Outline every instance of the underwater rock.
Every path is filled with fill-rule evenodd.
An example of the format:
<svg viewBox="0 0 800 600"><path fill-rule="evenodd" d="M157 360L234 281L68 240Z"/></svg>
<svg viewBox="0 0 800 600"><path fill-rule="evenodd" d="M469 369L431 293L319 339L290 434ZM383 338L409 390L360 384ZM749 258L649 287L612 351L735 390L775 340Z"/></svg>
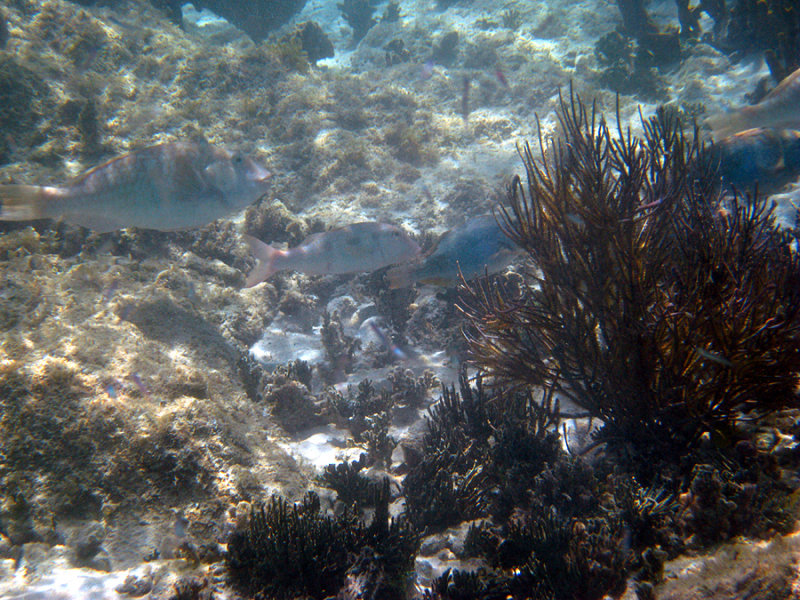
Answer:
<svg viewBox="0 0 800 600"><path fill-rule="evenodd" d="M436 42L432 54L432 58L438 63L449 65L455 60L458 50L459 35L457 31L451 31L441 36Z"/></svg>
<svg viewBox="0 0 800 600"><path fill-rule="evenodd" d="M271 409L272 416L288 433L292 434L324 424L331 420L331 415L326 412L326 403L317 400L310 392L311 370L303 361L297 361L287 366L279 368L263 379L261 396L263 400Z"/></svg>
<svg viewBox="0 0 800 600"><path fill-rule="evenodd" d="M800 67L800 7L792 0L739 0L730 7L730 19L723 45L733 53L759 51L763 53L774 82L779 82Z"/></svg>
<svg viewBox="0 0 800 600"><path fill-rule="evenodd" d="M284 24L294 15L301 11L307 0L252 0L248 2L231 2L224 0L193 0L192 4L198 9L207 8L218 15L223 17L231 23L246 33L256 42L262 41L269 33ZM150 0L153 6L163 11L172 22L180 24L182 20L182 10L183 0ZM72 0L77 3L86 6L98 4L114 5L125 0Z"/></svg>
<svg viewBox="0 0 800 600"><path fill-rule="evenodd" d="M800 533L796 532L789 535L776 537L767 542L760 542L744 539L718 546L705 553L673 559L665 563L663 583L653 586L651 597L660 600L740 600L744 598L763 600L782 600L793 598L800 581L796 567L800 554ZM631 588L621 600L637 600L637 596Z"/></svg>
<svg viewBox="0 0 800 600"><path fill-rule="evenodd" d="M269 33L279 28L287 22L305 6L306 0L252 0L248 2L231 2L227 0L198 0L199 6L207 8L226 19L249 35L255 42L259 42L266 38Z"/></svg>
<svg viewBox="0 0 800 600"><path fill-rule="evenodd" d="M24 149L36 139L36 129L50 108L50 92L47 83L31 70L20 64L13 54L0 53L0 129L5 133L0 138L0 165L10 161L18 149Z"/></svg>
<svg viewBox="0 0 800 600"><path fill-rule="evenodd" d="M73 535L70 544L73 547L77 564L85 564L92 560L98 553L101 549L106 534L105 529L101 522L97 521L93 521L79 528Z"/></svg>
<svg viewBox="0 0 800 600"><path fill-rule="evenodd" d="M334 57L334 48L332 43L322 29L317 23L309 21L309 22L300 23L293 34L300 39L303 52L308 56L308 60L314 63L324 58Z"/></svg>
<svg viewBox="0 0 800 600"><path fill-rule="evenodd" d="M0 50L3 50L9 38L9 34L7 20L4 12L0 11Z"/></svg>
<svg viewBox="0 0 800 600"><path fill-rule="evenodd" d="M375 9L371 0L345 0L337 5L348 25L352 28L354 41L358 42L366 35L369 30L376 22L373 16Z"/></svg>

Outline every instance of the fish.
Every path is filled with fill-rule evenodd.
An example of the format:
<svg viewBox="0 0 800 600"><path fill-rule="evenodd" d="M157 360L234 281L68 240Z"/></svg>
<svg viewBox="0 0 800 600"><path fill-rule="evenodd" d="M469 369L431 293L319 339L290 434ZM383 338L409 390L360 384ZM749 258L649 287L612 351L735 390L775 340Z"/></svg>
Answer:
<svg viewBox="0 0 800 600"><path fill-rule="evenodd" d="M0 220L25 221L48 218L59 219L103 233L130 227L167 231L201 227L217 219L237 212L254 202L266 192L270 171L242 154L234 154L205 142L190 142L178 141L149 146L117 157L95 167L62 186L0 185Z"/></svg>
<svg viewBox="0 0 800 600"><path fill-rule="evenodd" d="M415 259L420 253L420 247L400 227L378 222L361 222L325 232L313 234L307 238L298 246L285 250L277 249L251 236L244 236L258 262L246 278L246 287L251 287L267 279L278 271L293 270L312 275L343 274L373 271L393 264Z"/></svg>
<svg viewBox="0 0 800 600"><path fill-rule="evenodd" d="M373 320L369 320L368 325L373 332L389 351L391 355L400 360L403 361L408 359L408 355L392 341L386 333L379 327L375 324Z"/></svg>
<svg viewBox="0 0 800 600"><path fill-rule="evenodd" d="M418 283L443 287L453 287L459 282L459 270L465 280L473 279L487 272L492 273L499 272L511 263L520 250L502 230L492 214L471 219L461 226L448 231L439 240L433 251L416 263L394 267L385 273L389 289L403 288Z"/></svg>
<svg viewBox="0 0 800 600"><path fill-rule="evenodd" d="M746 130L727 137L714 144L711 148L720 166L720 174L727 185L739 188L748 188L757 183L762 191L777 189L800 172L800 132L788 130L777 130L757 128Z"/></svg>
<svg viewBox="0 0 800 600"><path fill-rule="evenodd" d="M433 59L428 59L423 65L420 72L420 79L427 80L431 78L435 67L435 63Z"/></svg>
<svg viewBox="0 0 800 600"><path fill-rule="evenodd" d="M506 90L510 90L509 84L502 69L498 66L496 67L494 72L496 77L501 84Z"/></svg>
<svg viewBox="0 0 800 600"><path fill-rule="evenodd" d="M705 121L705 125L709 127L715 140L720 140L741 131L756 128L789 129L800 129L800 69L797 69L781 81L777 86L758 103L752 106L746 106L734 111L710 116Z"/></svg>
<svg viewBox="0 0 800 600"><path fill-rule="evenodd" d="M701 358L715 362L725 367L729 368L733 366L733 363L722 355L704 349L699 346L695 346L694 349Z"/></svg>

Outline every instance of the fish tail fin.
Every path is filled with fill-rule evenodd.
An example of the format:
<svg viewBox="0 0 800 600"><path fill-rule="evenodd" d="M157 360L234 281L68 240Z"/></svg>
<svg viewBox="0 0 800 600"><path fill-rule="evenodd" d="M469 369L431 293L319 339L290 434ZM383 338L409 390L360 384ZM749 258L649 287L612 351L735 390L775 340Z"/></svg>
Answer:
<svg viewBox="0 0 800 600"><path fill-rule="evenodd" d="M252 254L256 260L256 265L248 275L246 281L245 287L251 287L267 279L272 275L279 270L275 265L275 258L280 255L281 251L276 249L265 243L247 234L245 238Z"/></svg>
<svg viewBox="0 0 800 600"><path fill-rule="evenodd" d="M26 221L52 217L48 210L49 202L59 195L60 189L42 186L9 184L0 186L0 220L13 221Z"/></svg>
<svg viewBox="0 0 800 600"><path fill-rule="evenodd" d="M412 284L411 274L412 274L411 268L407 265L399 265L401 266L392 267L387 271L385 276L389 289L396 289L408 287Z"/></svg>

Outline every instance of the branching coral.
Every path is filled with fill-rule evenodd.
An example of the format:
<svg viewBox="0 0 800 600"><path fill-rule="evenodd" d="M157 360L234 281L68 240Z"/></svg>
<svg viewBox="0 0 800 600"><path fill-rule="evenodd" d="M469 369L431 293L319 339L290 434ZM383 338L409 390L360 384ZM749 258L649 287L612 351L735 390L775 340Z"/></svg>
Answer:
<svg viewBox="0 0 800 600"><path fill-rule="evenodd" d="M641 458L667 448L679 453L706 430L727 433L740 412L796 406L800 351L800 258L792 251L789 237L777 229L763 198L719 200L715 164L697 136L686 137L676 116L664 111L643 122L644 135L641 139L618 127L617 133L571 93L568 101L562 100L558 119L566 139L547 146L539 139L547 160L536 160L528 144L521 150L528 181L515 177L508 189L508 206L500 209L502 226L537 265L529 286L516 294L489 280L465 286L461 306L471 324L468 334L472 361L507 383L550 387L605 423L600 435L618 449L631 446Z"/></svg>
<svg viewBox="0 0 800 600"><path fill-rule="evenodd" d="M414 460L408 460L410 469L404 482L407 512L417 528L435 530L442 529L462 521L494 514L505 517L515 505L522 502L531 479L542 471L546 463L553 460L558 452L557 436L553 432L556 422L554 407L546 399L542 406L529 394L504 393L500 390L490 394L478 380L477 388L472 389L462 375L459 395L453 388L444 388L441 400L430 409L420 455ZM407 456L416 454L410 449Z"/></svg>
<svg viewBox="0 0 800 600"><path fill-rule="evenodd" d="M418 540L404 520L390 520L388 516L388 496L383 496L371 524L365 525L348 510L338 518L320 514L319 497L309 492L302 502L293 506L281 498L274 497L269 503L253 511L247 528L234 532L229 543L226 561L237 588L261 598L290 598L299 597L319 599L330 597L344 587L346 578L365 574L374 595L363 597L378 597L390 600L402 598L406 575L411 570Z"/></svg>

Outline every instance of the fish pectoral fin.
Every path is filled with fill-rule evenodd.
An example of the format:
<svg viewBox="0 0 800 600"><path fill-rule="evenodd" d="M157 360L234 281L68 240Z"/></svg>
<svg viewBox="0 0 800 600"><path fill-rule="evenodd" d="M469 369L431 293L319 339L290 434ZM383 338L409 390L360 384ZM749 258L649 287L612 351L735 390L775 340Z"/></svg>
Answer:
<svg viewBox="0 0 800 600"><path fill-rule="evenodd" d="M181 201L193 200L201 195L207 197L214 198L222 195L221 191L208 183L207 178L203 178L203 173L197 169L187 157L182 157L176 162L175 169L174 183L176 188L173 192L174 197ZM162 198L169 198L170 194L162 194Z"/></svg>

